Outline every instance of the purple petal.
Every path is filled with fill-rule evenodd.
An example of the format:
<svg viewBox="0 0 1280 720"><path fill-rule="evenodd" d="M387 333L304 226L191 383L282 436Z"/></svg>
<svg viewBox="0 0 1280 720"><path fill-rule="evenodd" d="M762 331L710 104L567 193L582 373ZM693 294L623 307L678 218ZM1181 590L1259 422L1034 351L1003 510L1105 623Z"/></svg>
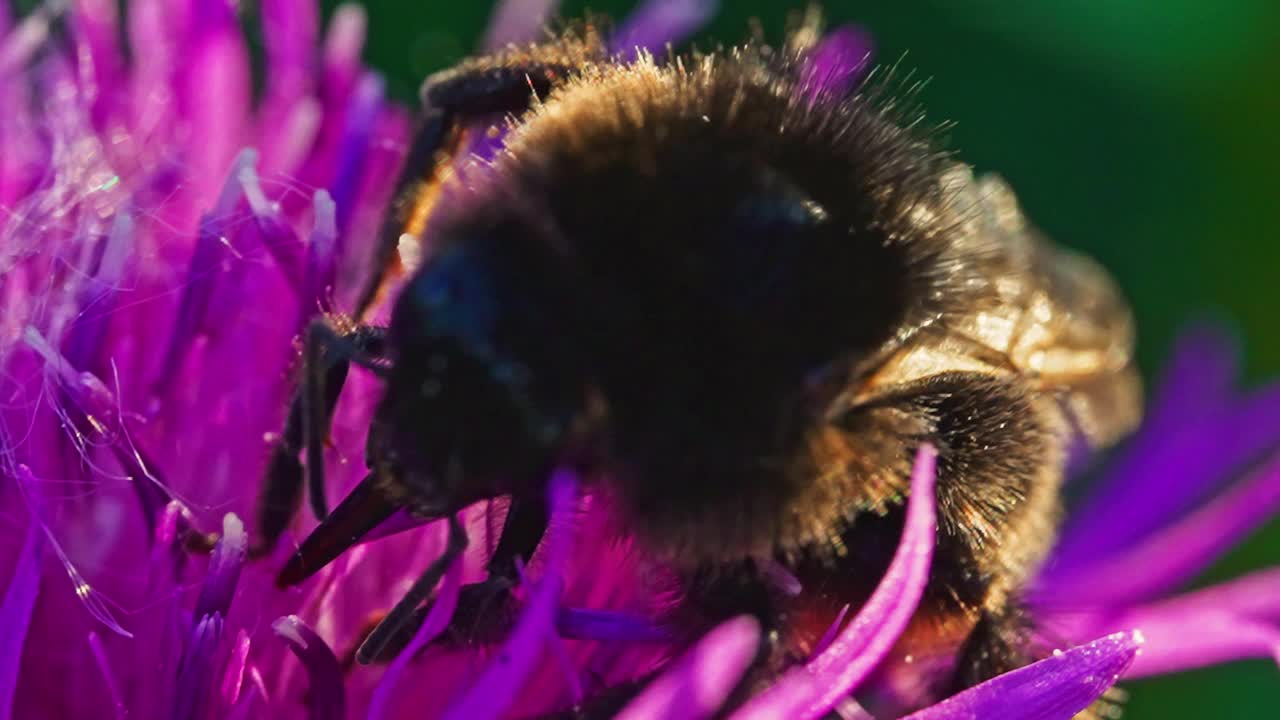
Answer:
<svg viewBox="0 0 1280 720"><path fill-rule="evenodd" d="M218 275L218 268L224 257L224 227L242 195L242 186L239 180L240 171L255 166L257 155L253 150L244 150L237 159L212 211L202 218L185 280L182 284L177 313L158 376L153 385L152 394L159 398L165 396L179 371L192 343L202 329Z"/></svg>
<svg viewBox="0 0 1280 720"><path fill-rule="evenodd" d="M801 582L785 566L769 557L769 559L757 560L756 564L764 579L776 589L789 597L799 596L803 589Z"/></svg>
<svg viewBox="0 0 1280 720"><path fill-rule="evenodd" d="M1063 606L1096 604L1111 605L1134 602L1153 597L1186 581L1248 533L1272 517L1280 506L1280 456L1246 481L1174 524L1150 536L1135 547L1076 568L1072 571L1055 573L1043 579L1036 593L1045 605Z"/></svg>
<svg viewBox="0 0 1280 720"><path fill-rule="evenodd" d="M676 45L703 27L718 10L719 2L715 0L647 0L624 21L610 40L610 46L613 52L629 57L639 50L658 53L668 44Z"/></svg>
<svg viewBox="0 0 1280 720"><path fill-rule="evenodd" d="M560 608L557 619L557 631L561 637L579 640L593 640L611 642L669 642L672 638L670 632L646 617L627 613L576 608Z"/></svg>
<svg viewBox="0 0 1280 720"><path fill-rule="evenodd" d="M198 720L207 714L207 699L212 685L217 649L224 627L223 617L215 612L201 618L193 630L179 667L171 716L172 720Z"/></svg>
<svg viewBox="0 0 1280 720"><path fill-rule="evenodd" d="M379 74L366 72L360 78L346 115L346 121L341 140L338 166L330 190L336 209L337 225L340 239L344 237L354 213L356 196L369 150L370 141L379 113L383 107L385 83Z"/></svg>
<svg viewBox="0 0 1280 720"><path fill-rule="evenodd" d="M929 444L921 447L916 457L903 537L887 572L872 596L831 646L803 667L789 672L776 684L754 698L733 716L737 720L764 718L813 718L822 716L856 688L890 650L914 613L926 584L934 546L936 520L934 490L936 452Z"/></svg>
<svg viewBox="0 0 1280 720"><path fill-rule="evenodd" d="M958 694L939 704L908 716L907 720L1059 720L1071 717L1086 708L1111 687L1139 653L1144 638L1137 631L1110 635L1066 651L1056 651L1052 657L997 677Z"/></svg>
<svg viewBox="0 0 1280 720"><path fill-rule="evenodd" d="M7 34L0 38L0 74L5 74L11 70L25 65L45 43L49 35L50 23L54 18L54 14L49 11L47 6L41 6L27 16Z"/></svg>
<svg viewBox="0 0 1280 720"><path fill-rule="evenodd" d="M213 613L218 613L225 616L229 610L247 551L247 538L242 521L231 512L223 517L223 532L216 544L210 560L205 581L195 606L194 617L201 617Z"/></svg>
<svg viewBox="0 0 1280 720"><path fill-rule="evenodd" d="M276 205L269 200L263 190L256 167L252 165L240 169L238 176L243 194L254 216L258 240L280 267L282 274L293 290L300 295L305 290L302 286L304 279L302 249L301 244L292 229L280 214Z"/></svg>
<svg viewBox="0 0 1280 720"><path fill-rule="evenodd" d="M251 643L248 633L243 628L238 631L234 647L223 675L223 681L221 687L221 695L223 702L226 706L234 706L239 699L243 683L245 670Z"/></svg>
<svg viewBox="0 0 1280 720"><path fill-rule="evenodd" d="M244 693L232 708L227 716L227 720L247 720L250 716L250 711L254 704L254 700L258 695L256 687L250 687L248 691Z"/></svg>
<svg viewBox="0 0 1280 720"><path fill-rule="evenodd" d="M743 674L751 664L757 651L761 633L758 621L750 616L740 616L723 623L711 631L652 683L617 716L619 720L641 720L645 718L676 717L695 719L709 716L721 707Z"/></svg>
<svg viewBox="0 0 1280 720"><path fill-rule="evenodd" d="M119 294L118 289L134 240L134 220L128 212L117 212L109 234L103 238L102 258L92 277L85 282L78 294L80 309L64 345L69 363L75 367L90 368L95 366L115 303Z"/></svg>
<svg viewBox="0 0 1280 720"><path fill-rule="evenodd" d="M309 679L309 716L311 720L341 720L345 715L345 688L341 665L328 645L296 615L278 618L272 625L273 631L287 643L290 649L301 660Z"/></svg>
<svg viewBox="0 0 1280 720"><path fill-rule="evenodd" d="M504 0L494 9L482 47L490 51L499 49L511 44L519 44L536 40L559 5L558 0Z"/></svg>
<svg viewBox="0 0 1280 720"><path fill-rule="evenodd" d="M92 102L94 125L99 128L105 126L111 96L121 91L124 86L122 81L123 59L117 40L119 32L119 19L115 0L77 0L72 5L70 21L73 28L83 66L78 69L82 87L88 100Z"/></svg>
<svg viewBox="0 0 1280 720"><path fill-rule="evenodd" d="M25 499L32 514L32 522L43 533L44 539L61 564L71 583L77 598L91 616L122 637L133 638L132 634L123 628L115 618L96 589L90 585L62 548L42 515L43 499L36 494L39 482L28 466L19 464L15 469L17 484Z"/></svg>
<svg viewBox="0 0 1280 720"><path fill-rule="evenodd" d="M0 720L8 720L12 709L22 653L40 584L40 567L43 554L42 530L36 516L33 512L29 519L24 541L0 608Z"/></svg>
<svg viewBox="0 0 1280 720"><path fill-rule="evenodd" d="M430 609L424 622L408 645L402 650L383 675L373 693L367 715L368 720L381 720L387 716L387 708L396 685L411 661L448 626L456 607L461 587L462 563L460 558L452 564L442 580L438 594Z"/></svg>
<svg viewBox="0 0 1280 720"><path fill-rule="evenodd" d="M1097 492L1075 513L1062 534L1050 566L1065 571L1134 542L1188 510L1218 483L1280 442L1280 385L1271 385L1237 397L1230 393L1228 374L1234 371L1234 352L1229 341L1220 333L1202 327L1182 340L1144 426L1099 483ZM1144 510L1138 515L1131 511L1137 506Z"/></svg>
<svg viewBox="0 0 1280 720"><path fill-rule="evenodd" d="M1280 622L1280 567L1275 567L1189 593L1149 606L1163 613L1178 613L1188 616L1221 612L1240 617L1272 622Z"/></svg>
<svg viewBox="0 0 1280 720"><path fill-rule="evenodd" d="M263 154L262 170L264 177L274 177L276 173L295 173L314 143L322 119L318 101L312 96L316 83L312 70L316 60L320 21L318 4L312 0L264 0L261 4L262 31L266 52L266 81L265 96L257 118L259 137L258 146Z"/></svg>
<svg viewBox="0 0 1280 720"><path fill-rule="evenodd" d="M547 533L543 574L498 656L489 663L479 678L445 715L448 720L465 720L499 717L509 708L534 667L547 638L555 632L554 625L562 584L562 576L572 542L572 515L575 504L578 481L572 472L562 469L553 474L548 492L549 528Z"/></svg>
<svg viewBox="0 0 1280 720"><path fill-rule="evenodd" d="M1153 399L1145 425L1155 434L1184 422L1188 418L1202 412L1223 406L1233 393L1233 387L1238 375L1240 350L1238 339L1219 325L1210 323L1193 325L1180 335L1171 351L1169 361L1152 395Z"/></svg>
<svg viewBox="0 0 1280 720"><path fill-rule="evenodd" d="M118 683L100 638L96 632L90 631L87 637L91 653L100 671L112 702L117 720L122 720L128 716L128 710L124 703Z"/></svg>
<svg viewBox="0 0 1280 720"><path fill-rule="evenodd" d="M816 657L828 648L835 639L851 607L849 604L845 604L838 613L836 618L815 645L810 658Z"/></svg>
<svg viewBox="0 0 1280 720"><path fill-rule="evenodd" d="M327 191L317 190L313 198L314 225L307 248L307 259L303 297L299 307L300 317L298 326L302 327L307 319L326 306L326 293L333 282L336 264L337 227L336 222L336 206Z"/></svg>
<svg viewBox="0 0 1280 720"><path fill-rule="evenodd" d="M177 95L183 118L191 126L183 160L194 197L202 199L216 196L216 187L242 149L251 100L251 82L248 52L232 7L224 0L193 0L193 16L181 51L182 61L178 64ZM234 172L228 179L235 182Z"/></svg>
<svg viewBox="0 0 1280 720"><path fill-rule="evenodd" d="M825 94L843 95L866 73L874 48L871 34L857 26L844 26L835 29L825 35L809 55L805 58L802 83L806 94L813 98Z"/></svg>
<svg viewBox="0 0 1280 720"><path fill-rule="evenodd" d="M267 65L273 73L269 80L276 83L286 80L300 82L294 75L303 76L309 74L317 46L319 21L317 4L311 0L262 0L261 7L263 37L267 53Z"/></svg>
<svg viewBox="0 0 1280 720"><path fill-rule="evenodd" d="M1267 658L1280 658L1280 628L1265 623L1220 612L1184 612L1155 606L1136 610L1107 625L1138 627L1147 642L1144 650L1125 675L1133 678L1172 673L1244 659Z"/></svg>

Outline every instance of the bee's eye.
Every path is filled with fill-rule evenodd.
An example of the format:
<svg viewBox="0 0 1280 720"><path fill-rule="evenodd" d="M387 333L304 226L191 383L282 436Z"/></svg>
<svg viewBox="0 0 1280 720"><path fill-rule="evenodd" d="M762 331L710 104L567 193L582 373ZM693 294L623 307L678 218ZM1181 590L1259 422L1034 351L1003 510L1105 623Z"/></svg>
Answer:
<svg viewBox="0 0 1280 720"><path fill-rule="evenodd" d="M716 274L726 286L717 289L716 295L739 310L754 310L776 300L803 275L805 258L814 251L815 239L808 235L818 229L829 219L827 210L793 185L773 180L738 201L725 225L715 255L724 271Z"/></svg>
<svg viewBox="0 0 1280 720"><path fill-rule="evenodd" d="M405 307L404 319L412 318L416 327L408 330L413 333L424 333L428 336L449 336L457 338L465 345L484 345L492 336L497 323L498 309L493 283L481 260L468 248L457 247L445 250L419 271L406 290L401 305Z"/></svg>

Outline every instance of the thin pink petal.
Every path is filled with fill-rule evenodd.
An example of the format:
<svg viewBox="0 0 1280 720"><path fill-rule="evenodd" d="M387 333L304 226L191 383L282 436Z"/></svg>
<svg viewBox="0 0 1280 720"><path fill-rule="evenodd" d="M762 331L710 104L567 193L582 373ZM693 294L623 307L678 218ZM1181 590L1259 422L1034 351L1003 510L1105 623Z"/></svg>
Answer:
<svg viewBox="0 0 1280 720"><path fill-rule="evenodd" d="M832 645L805 666L791 671L776 684L753 699L732 717L738 720L773 718L817 718L828 712L875 668L892 647L914 613L926 584L935 540L936 517L934 491L936 451L930 445L920 447L915 463L903 537L889 568L873 595Z"/></svg>
<svg viewBox="0 0 1280 720"><path fill-rule="evenodd" d="M710 632L652 683L617 716L617 720L639 720L662 717L679 717L693 720L709 716L719 709L753 660L757 650L761 633L758 621L750 616L740 616L723 623Z"/></svg>
<svg viewBox="0 0 1280 720"><path fill-rule="evenodd" d="M1279 457L1250 478L1174 524L1150 536L1132 548L1080 566L1072 572L1051 575L1043 581L1037 594L1043 604L1052 607L1082 606L1092 604L1111 605L1139 601L1156 596L1188 580L1243 537L1273 516L1280 507L1280 461Z"/></svg>

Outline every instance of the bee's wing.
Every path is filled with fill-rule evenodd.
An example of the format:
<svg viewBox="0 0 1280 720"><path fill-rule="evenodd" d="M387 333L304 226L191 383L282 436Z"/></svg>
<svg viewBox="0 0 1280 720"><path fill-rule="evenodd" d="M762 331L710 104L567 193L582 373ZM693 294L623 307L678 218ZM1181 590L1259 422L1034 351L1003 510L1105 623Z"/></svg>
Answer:
<svg viewBox="0 0 1280 720"><path fill-rule="evenodd" d="M1052 244L1025 221L1009 188L998 177L986 176L973 184L979 209L974 228L990 246L994 259L984 265L996 302L949 320L947 327L1003 355L1011 365L1040 388L1061 393L1063 404L1080 430L1095 445L1106 445L1132 429L1141 416L1141 384L1133 365L1134 326L1129 305L1105 270L1091 259Z"/></svg>

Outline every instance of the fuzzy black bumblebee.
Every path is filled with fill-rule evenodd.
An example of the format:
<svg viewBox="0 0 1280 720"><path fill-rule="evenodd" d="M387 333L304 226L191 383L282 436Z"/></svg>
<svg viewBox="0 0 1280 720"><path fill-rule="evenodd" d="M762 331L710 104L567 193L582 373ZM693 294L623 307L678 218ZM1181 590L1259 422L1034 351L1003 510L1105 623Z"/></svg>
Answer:
<svg viewBox="0 0 1280 720"><path fill-rule="evenodd" d="M904 644L932 637L958 648L954 676L941 691L965 687L1030 659L1016 610L1019 588L1053 541L1064 449L1075 433L1103 445L1129 429L1139 414L1129 312L1107 276L1091 262L1052 246L1025 223L1009 190L996 178L978 178L940 150L874 84L846 93L809 87L802 48L775 51L760 45L666 60L614 58L589 26L542 44L473 59L426 80L421 123L387 227L379 266L392 265L396 238L425 238L427 259L404 281L386 329L329 317L314 322L306 339L302 383L269 469L258 523L264 547L274 543L291 517L306 476L320 525L281 572L281 584L299 583L399 508L441 519L478 500L509 495L512 505L486 582L468 589L458 610L499 597L513 583L515 558L532 554L546 525L542 493L552 468L570 464L616 501L628 532L686 579L686 601L675 623L700 627L741 612L754 612L771 631L756 680L805 655L840 605L861 603L887 565L900 533L911 460L921 442L938 447L939 540L926 597ZM320 448L350 362L373 369L386 388L367 435L368 478L330 515L325 509ZM396 650L447 564L467 540L453 519L450 548L369 636L358 655L365 663ZM503 148L491 161L457 159L467 128L496 113L511 117ZM796 598L774 589L759 569L780 562L806 589ZM364 292L356 318L380 294L379 278Z"/></svg>

